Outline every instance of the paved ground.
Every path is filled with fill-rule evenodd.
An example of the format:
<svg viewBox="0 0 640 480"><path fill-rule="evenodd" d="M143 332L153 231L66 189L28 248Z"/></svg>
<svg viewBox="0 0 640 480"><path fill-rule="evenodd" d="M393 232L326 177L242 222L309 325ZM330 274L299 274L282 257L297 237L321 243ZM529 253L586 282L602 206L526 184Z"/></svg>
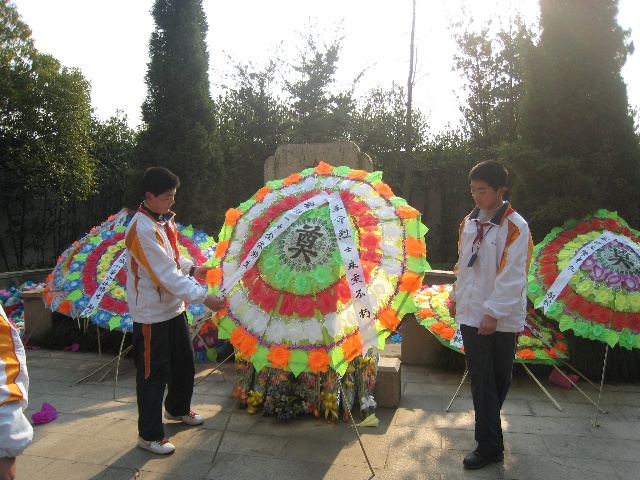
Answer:
<svg viewBox="0 0 640 480"><path fill-rule="evenodd" d="M112 372L101 383L96 376L79 385L75 382L101 365L99 355L44 350L27 352L31 380L29 416L47 401L60 412L57 421L35 427L34 442L18 460L18 479L70 480L77 479L107 480L268 479L369 479L372 475L354 429L348 423L328 424L323 420L307 419L281 423L272 418L236 410L230 396L234 383L233 364L226 365L196 386L193 407L207 419L203 427L191 428L172 423L165 428L178 450L171 456L159 457L136 447L136 409L132 360L123 360L114 396L114 376ZM606 385L601 403L610 413L598 416L598 428L592 425L596 410L581 393L553 386L541 380L564 410L558 411L531 378L517 375L502 412L507 448L504 464L495 464L474 472L463 470L461 460L473 447L473 414L468 383L463 386L449 413L445 411L461 377L422 367L402 366L402 402L399 409L377 409L380 427L359 429L362 442L377 479L434 479L484 478L533 479L638 479L640 468L640 384ZM199 378L205 375L212 364L199 366ZM588 390L596 400L597 392Z"/></svg>

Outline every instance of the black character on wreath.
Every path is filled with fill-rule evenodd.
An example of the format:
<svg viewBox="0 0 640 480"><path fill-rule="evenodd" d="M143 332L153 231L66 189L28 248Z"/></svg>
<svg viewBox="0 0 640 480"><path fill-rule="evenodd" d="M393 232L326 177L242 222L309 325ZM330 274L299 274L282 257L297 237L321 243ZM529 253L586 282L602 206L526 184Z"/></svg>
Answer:
<svg viewBox="0 0 640 480"><path fill-rule="evenodd" d="M317 224L315 226L304 224L301 229L295 230L298 234L297 240L295 246L289 247L289 251L296 253L290 258L294 259L302 255L304 258L307 264L311 261L311 257L317 257L318 253L314 250L317 240L323 236L320 228Z"/></svg>

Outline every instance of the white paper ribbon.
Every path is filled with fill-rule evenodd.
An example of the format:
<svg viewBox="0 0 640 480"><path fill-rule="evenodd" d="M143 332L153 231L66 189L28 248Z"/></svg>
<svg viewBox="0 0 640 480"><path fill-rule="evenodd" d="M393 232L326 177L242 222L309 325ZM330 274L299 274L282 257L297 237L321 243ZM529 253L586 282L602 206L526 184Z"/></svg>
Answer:
<svg viewBox="0 0 640 480"><path fill-rule="evenodd" d="M109 286L120 270L126 263L126 250L123 250L119 257L112 265L85 308L80 314L81 317L88 317L94 313L100 301L106 292Z"/></svg>
<svg viewBox="0 0 640 480"><path fill-rule="evenodd" d="M590 242L579 250L561 272L553 283L545 296L535 307L539 309L541 305L545 313L548 309L556 300L585 260L594 253L615 240L629 247L640 257L640 246L632 242L629 238L608 232L605 232L597 238Z"/></svg>
<svg viewBox="0 0 640 480"><path fill-rule="evenodd" d="M450 341L450 345L459 349L463 349L463 338L461 332L459 325L454 334L454 335Z"/></svg>
<svg viewBox="0 0 640 480"><path fill-rule="evenodd" d="M375 318L364 275L348 214L342 200L337 192L331 193L323 192L300 204L282 215L278 221L263 234L233 274L223 280L220 290L220 296L226 296L248 270L253 266L260 256L262 251L290 227L303 213L329 203L330 217L343 262L346 278L349 285L354 310L356 314L361 335L363 352L370 347L377 345L377 331L375 327Z"/></svg>

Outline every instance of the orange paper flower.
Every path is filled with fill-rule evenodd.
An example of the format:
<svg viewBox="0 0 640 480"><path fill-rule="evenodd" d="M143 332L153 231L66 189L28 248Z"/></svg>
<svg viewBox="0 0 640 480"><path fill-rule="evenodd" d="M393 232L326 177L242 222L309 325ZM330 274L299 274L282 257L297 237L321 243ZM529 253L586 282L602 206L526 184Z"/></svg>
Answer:
<svg viewBox="0 0 640 480"><path fill-rule="evenodd" d="M237 327L232 330L230 337L230 343L235 347L239 349L239 347L245 335L245 331L243 328Z"/></svg>
<svg viewBox="0 0 640 480"><path fill-rule="evenodd" d="M218 324L220 320L226 316L228 312L227 306L229 301L225 301L225 307L217 311L214 317L215 323Z"/></svg>
<svg viewBox="0 0 640 480"><path fill-rule="evenodd" d="M332 172L334 167L322 161L315 167L314 172L316 174L328 174Z"/></svg>
<svg viewBox="0 0 640 480"><path fill-rule="evenodd" d="M257 339L243 328L237 327L232 330L230 337L230 343L240 351L245 358L249 358L254 355L257 351Z"/></svg>
<svg viewBox="0 0 640 480"><path fill-rule="evenodd" d="M232 226L236 224L238 220L242 215L243 212L239 210L234 208L229 208L225 214L225 224L229 226Z"/></svg>
<svg viewBox="0 0 640 480"><path fill-rule="evenodd" d="M353 170L346 176L350 179L359 180L364 178L368 176L367 172L363 170Z"/></svg>
<svg viewBox="0 0 640 480"><path fill-rule="evenodd" d="M544 349L543 351L548 354L551 358L559 358L556 350L552 348L547 348L549 349Z"/></svg>
<svg viewBox="0 0 640 480"><path fill-rule="evenodd" d="M221 240L217 245L215 255L216 258L222 258L228 248L229 244L229 240Z"/></svg>
<svg viewBox="0 0 640 480"><path fill-rule="evenodd" d="M220 267L208 270L206 276L205 280L208 285L213 286L218 285L221 283L222 275L222 271Z"/></svg>
<svg viewBox="0 0 640 480"><path fill-rule="evenodd" d="M434 323L430 327L431 331L438 335L442 338L447 340L451 340L455 334L455 330L450 326L445 323L439 321Z"/></svg>
<svg viewBox="0 0 640 480"><path fill-rule="evenodd" d="M533 359L537 358L534 351L530 349L523 349L517 352L517 356L520 358L527 359Z"/></svg>
<svg viewBox="0 0 640 480"><path fill-rule="evenodd" d="M419 309L417 313L420 318L429 318L435 316L435 314L432 310L427 308Z"/></svg>
<svg viewBox="0 0 640 480"><path fill-rule="evenodd" d="M302 178L300 174L299 173L295 173L288 176L288 177L283 180L283 185L288 186L299 182Z"/></svg>
<svg viewBox="0 0 640 480"><path fill-rule="evenodd" d="M315 349L310 352L309 356L308 363L313 373L317 373L321 372L326 373L331 359L327 353L324 349Z"/></svg>
<svg viewBox="0 0 640 480"><path fill-rule="evenodd" d="M416 218L419 214L420 212L416 209L410 206L401 206L397 208L397 210L398 214L401 218L406 219Z"/></svg>
<svg viewBox="0 0 640 480"><path fill-rule="evenodd" d="M451 327L447 325L446 324L441 335L442 337L443 338L450 341L454 336L455 334L455 330Z"/></svg>
<svg viewBox="0 0 640 480"><path fill-rule="evenodd" d="M288 365L288 362L291 356L291 351L284 345L277 345L272 347L267 355L267 359L271 362L273 368L279 368L286 369Z"/></svg>
<svg viewBox="0 0 640 480"><path fill-rule="evenodd" d="M243 340L240 349L243 354L248 358L251 358L257 351L257 338L252 335L247 334Z"/></svg>
<svg viewBox="0 0 640 480"><path fill-rule="evenodd" d="M70 312L72 308L72 302L69 300L64 300L64 301L60 303L58 309L61 313L66 314Z"/></svg>
<svg viewBox="0 0 640 480"><path fill-rule="evenodd" d="M420 239L413 237L407 237L405 243L405 247L407 251L408 255L415 257L420 257L426 253L426 247L424 242Z"/></svg>
<svg viewBox="0 0 640 480"><path fill-rule="evenodd" d="M412 294L419 290L422 286L422 275L411 271L407 271L402 275L401 279L400 287L400 291L407 292Z"/></svg>
<svg viewBox="0 0 640 480"><path fill-rule="evenodd" d="M395 331L400 323L400 320L397 315L397 311L389 307L385 307L378 312L378 318L383 326L391 331Z"/></svg>
<svg viewBox="0 0 640 480"><path fill-rule="evenodd" d="M347 362L349 362L352 360L362 352L362 343L361 339L360 334L353 334L348 336L346 340L342 344L342 348L344 357Z"/></svg>
<svg viewBox="0 0 640 480"><path fill-rule="evenodd" d="M267 186L263 186L265 187L260 188L256 194L255 199L258 203L259 202L264 199L265 196L273 189Z"/></svg>
<svg viewBox="0 0 640 480"><path fill-rule="evenodd" d="M381 195L386 197L390 197L394 196L393 192L390 187L386 184L381 182L372 185L374 189L377 192Z"/></svg>

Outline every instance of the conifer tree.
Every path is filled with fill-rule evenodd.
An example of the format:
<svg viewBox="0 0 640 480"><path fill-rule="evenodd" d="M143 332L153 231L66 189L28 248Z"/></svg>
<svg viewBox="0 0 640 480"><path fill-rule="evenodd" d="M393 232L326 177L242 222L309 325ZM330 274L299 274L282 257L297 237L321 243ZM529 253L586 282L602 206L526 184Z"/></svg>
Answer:
<svg viewBox="0 0 640 480"><path fill-rule="evenodd" d="M139 174L151 166L164 166L179 176L181 181L175 210L180 213L179 220L183 223L190 223L211 233L216 230L223 215L221 202L224 175L220 154L216 146L216 127L208 77L209 59L205 41L208 28L202 5L202 0L156 0L152 12L156 26L149 43L150 60L146 77L147 95L142 107L144 126L139 136L136 160Z"/></svg>
<svg viewBox="0 0 640 480"><path fill-rule="evenodd" d="M630 32L623 30L617 22L618 0L541 0L541 40L529 58L525 76L526 94L523 100L521 116L523 146L507 153L514 161L520 181L514 191L519 209L531 217L534 236L541 238L553 227L570 218L578 218L599 208L617 211L625 219L636 226L639 219L637 187L640 183L640 147L634 132L633 119L629 112L626 87L620 72L634 46L628 42Z"/></svg>

